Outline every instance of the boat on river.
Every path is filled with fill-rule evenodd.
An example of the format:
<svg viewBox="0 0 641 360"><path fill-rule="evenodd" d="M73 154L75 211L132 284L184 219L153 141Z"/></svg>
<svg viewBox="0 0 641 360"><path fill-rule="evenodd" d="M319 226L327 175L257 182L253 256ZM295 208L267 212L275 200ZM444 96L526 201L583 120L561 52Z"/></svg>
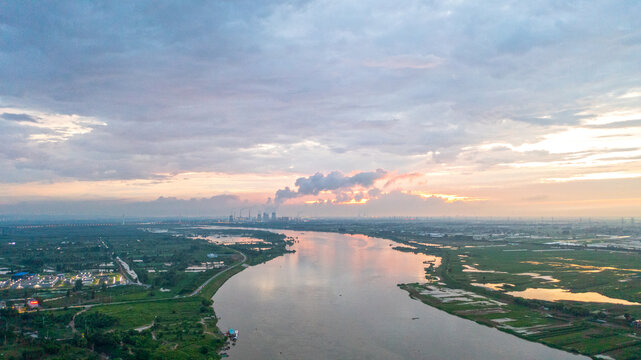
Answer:
<svg viewBox="0 0 641 360"><path fill-rule="evenodd" d="M233 341L239 340L238 339L238 330L236 330L232 328L230 328L227 333L226 335Z"/></svg>

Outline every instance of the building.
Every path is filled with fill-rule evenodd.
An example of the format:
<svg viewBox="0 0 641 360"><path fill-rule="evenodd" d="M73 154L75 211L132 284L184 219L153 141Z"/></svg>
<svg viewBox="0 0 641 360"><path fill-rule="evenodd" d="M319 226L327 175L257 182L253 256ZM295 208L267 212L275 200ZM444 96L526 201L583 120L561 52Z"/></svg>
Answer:
<svg viewBox="0 0 641 360"><path fill-rule="evenodd" d="M265 221L265 222L269 220L269 217L267 212L263 212L263 221Z"/></svg>
<svg viewBox="0 0 641 360"><path fill-rule="evenodd" d="M641 320L633 320L631 324L633 327L641 329Z"/></svg>
<svg viewBox="0 0 641 360"><path fill-rule="evenodd" d="M28 298L26 304L28 309L35 309L40 307L40 304L38 300L33 298L30 298L29 300Z"/></svg>
<svg viewBox="0 0 641 360"><path fill-rule="evenodd" d="M275 221L277 220L276 216L276 212L272 212L271 217L271 221Z"/></svg>
<svg viewBox="0 0 641 360"><path fill-rule="evenodd" d="M262 217L261 213L258 213L257 218L257 222L261 222L262 221Z"/></svg>
<svg viewBox="0 0 641 360"><path fill-rule="evenodd" d="M16 280L17 279L21 279L29 276L29 273L27 272L19 272L12 275L12 279Z"/></svg>

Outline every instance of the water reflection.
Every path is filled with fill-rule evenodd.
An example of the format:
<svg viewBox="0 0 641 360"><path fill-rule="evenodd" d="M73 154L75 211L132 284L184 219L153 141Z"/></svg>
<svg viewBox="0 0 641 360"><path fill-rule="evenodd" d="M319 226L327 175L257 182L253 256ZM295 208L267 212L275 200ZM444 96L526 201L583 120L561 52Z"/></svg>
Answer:
<svg viewBox="0 0 641 360"><path fill-rule="evenodd" d="M641 305L640 303L631 302L626 300L611 298L595 292L573 293L565 289L532 288L527 289L522 291L507 292L506 294L527 299L543 300L550 301L562 301L560 300L583 302L609 303L613 304L630 305Z"/></svg>
<svg viewBox="0 0 641 360"><path fill-rule="evenodd" d="M239 236L213 235L208 236L199 236L194 238L200 239L204 239L212 243L219 244L237 244L235 243L244 244L271 244L271 242L264 241L263 239Z"/></svg>
<svg viewBox="0 0 641 360"><path fill-rule="evenodd" d="M472 282L471 285L481 287L487 288L491 290L498 291L503 291L506 286L514 287L514 284L506 283L478 283Z"/></svg>
<svg viewBox="0 0 641 360"><path fill-rule="evenodd" d="M507 272L492 270L482 270L478 269L473 266L467 265L462 265L463 267L463 272L483 273L505 273Z"/></svg>
<svg viewBox="0 0 641 360"><path fill-rule="evenodd" d="M519 273L514 275L524 276L528 276L531 277L535 279L539 279L547 281L551 283L557 283L561 281L549 275L542 275L537 273L527 272L525 273Z"/></svg>
<svg viewBox="0 0 641 360"><path fill-rule="evenodd" d="M327 233L281 231L289 236L298 236L300 241L294 245L295 252L243 271L225 283L214 297L214 307L220 318L219 327L240 329L240 341L229 353L232 359L513 359L586 359L512 336L448 314L411 299L406 292L396 287L398 283L425 281L425 262L436 262L435 257L393 250L388 240Z"/></svg>

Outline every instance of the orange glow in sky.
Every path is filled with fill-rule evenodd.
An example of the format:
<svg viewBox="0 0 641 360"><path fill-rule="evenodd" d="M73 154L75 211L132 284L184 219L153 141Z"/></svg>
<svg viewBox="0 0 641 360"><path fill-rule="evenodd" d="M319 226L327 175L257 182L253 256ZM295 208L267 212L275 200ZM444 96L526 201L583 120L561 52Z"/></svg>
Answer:
<svg viewBox="0 0 641 360"><path fill-rule="evenodd" d="M423 198L437 198L442 199L449 203L456 201L463 201L467 202L472 201L481 201L486 199L470 197L466 196L458 195L446 194L432 193L417 191L405 191L403 192L411 195L415 195L419 196Z"/></svg>

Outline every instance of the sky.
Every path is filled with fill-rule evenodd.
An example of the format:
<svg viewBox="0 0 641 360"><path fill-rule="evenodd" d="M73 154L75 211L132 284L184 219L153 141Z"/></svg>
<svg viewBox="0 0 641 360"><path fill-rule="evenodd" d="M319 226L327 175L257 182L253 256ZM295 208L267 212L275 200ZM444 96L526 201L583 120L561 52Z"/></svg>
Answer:
<svg viewBox="0 0 641 360"><path fill-rule="evenodd" d="M94 1L90 2L8 1L0 2L0 215L166 216L170 215L209 216L262 210L297 216L641 216L641 22L640 1L402 1L237 1Z"/></svg>

